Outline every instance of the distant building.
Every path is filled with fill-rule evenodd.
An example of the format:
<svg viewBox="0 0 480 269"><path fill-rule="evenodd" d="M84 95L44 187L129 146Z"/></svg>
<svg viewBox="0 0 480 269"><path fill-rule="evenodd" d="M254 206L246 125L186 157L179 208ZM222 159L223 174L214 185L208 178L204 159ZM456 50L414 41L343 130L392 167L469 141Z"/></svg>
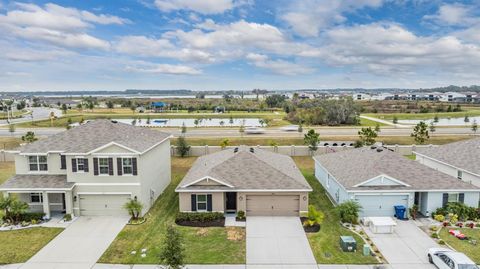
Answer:
<svg viewBox="0 0 480 269"><path fill-rule="evenodd" d="M151 108L155 113L164 112L166 110L167 104L163 102L152 102L151 104Z"/></svg>

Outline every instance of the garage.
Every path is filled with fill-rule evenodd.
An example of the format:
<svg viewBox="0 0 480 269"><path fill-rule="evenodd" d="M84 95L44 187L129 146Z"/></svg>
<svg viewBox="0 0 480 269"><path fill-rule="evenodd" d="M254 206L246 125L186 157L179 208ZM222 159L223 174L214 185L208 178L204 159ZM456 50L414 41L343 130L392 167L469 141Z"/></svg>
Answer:
<svg viewBox="0 0 480 269"><path fill-rule="evenodd" d="M123 194L90 194L80 194L80 214L83 216L124 216L128 215L128 211L122 207L130 200L131 195Z"/></svg>
<svg viewBox="0 0 480 269"><path fill-rule="evenodd" d="M273 195L247 195L246 200L246 215L249 216L299 216L300 196L298 195Z"/></svg>
<svg viewBox="0 0 480 269"><path fill-rule="evenodd" d="M361 213L361 217L369 216L373 217L390 216L394 216L394 206L398 205L402 205L408 208L408 195L403 194L401 195L392 195L394 194L383 195L377 194L379 195L356 195L355 200L362 206Z"/></svg>

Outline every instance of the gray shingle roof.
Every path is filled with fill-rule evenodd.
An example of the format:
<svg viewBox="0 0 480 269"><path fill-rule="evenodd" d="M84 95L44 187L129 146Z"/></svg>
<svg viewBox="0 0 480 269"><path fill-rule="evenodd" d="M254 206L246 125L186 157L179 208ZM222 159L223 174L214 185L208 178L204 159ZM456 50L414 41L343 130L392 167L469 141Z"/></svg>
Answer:
<svg viewBox="0 0 480 269"><path fill-rule="evenodd" d="M3 184L0 186L0 190L23 189L27 190L46 189L71 189L75 183L66 181L66 175L15 175L9 179Z"/></svg>
<svg viewBox="0 0 480 269"><path fill-rule="evenodd" d="M87 153L93 150L110 143L115 142L122 145L139 152L143 152L163 140L170 136L169 134L143 127L137 127L122 123L115 123L109 120L93 120L92 121L66 131L32 143L21 146L18 150L22 153L45 153L51 151L59 151L67 153Z"/></svg>
<svg viewBox="0 0 480 269"><path fill-rule="evenodd" d="M446 163L465 170L476 174L480 174L480 138L471 139L442 145L437 147L427 148L420 148L415 151L418 153Z"/></svg>
<svg viewBox="0 0 480 269"><path fill-rule="evenodd" d="M274 153L259 149L255 149L253 153L249 152L249 148L244 147L240 147L236 154L233 149L225 150L212 154L200 157L196 161L177 188L177 190L190 189L206 189L204 188L218 189L218 186L205 187L203 186L198 187L192 186L184 188L183 186L187 185L205 177L213 178L223 182L234 187L228 189L233 190L301 190L310 191L311 188L292 159L287 156Z"/></svg>
<svg viewBox="0 0 480 269"><path fill-rule="evenodd" d="M364 148L359 148L346 151L315 156L314 159L320 163L332 176L348 190L367 190L371 189L376 190L386 189L393 190L468 190L478 190L479 188L433 169L398 154L385 149L378 153L376 149ZM364 187L366 186L355 187L353 186L381 175L385 175L401 181L411 186L394 186L382 187L374 186Z"/></svg>

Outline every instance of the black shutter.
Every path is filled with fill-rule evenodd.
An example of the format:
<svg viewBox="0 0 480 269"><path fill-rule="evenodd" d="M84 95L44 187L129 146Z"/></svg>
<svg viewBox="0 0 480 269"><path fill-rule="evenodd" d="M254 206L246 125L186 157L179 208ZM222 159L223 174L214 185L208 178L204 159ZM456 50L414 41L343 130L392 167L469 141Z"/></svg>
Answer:
<svg viewBox="0 0 480 269"><path fill-rule="evenodd" d="M117 173L118 175L122 175L123 174L122 159L123 158L117 158Z"/></svg>
<svg viewBox="0 0 480 269"><path fill-rule="evenodd" d="M460 203L464 203L465 194L463 193L459 193L459 201Z"/></svg>
<svg viewBox="0 0 480 269"><path fill-rule="evenodd" d="M109 171L109 175L112 175L110 176L114 175L113 168L113 158L108 158Z"/></svg>
<svg viewBox="0 0 480 269"><path fill-rule="evenodd" d="M72 158L71 162L72 160L72 172L77 172L77 162L75 158Z"/></svg>
<svg viewBox="0 0 480 269"><path fill-rule="evenodd" d="M448 202L448 193L443 193L442 207L446 206Z"/></svg>
<svg viewBox="0 0 480 269"><path fill-rule="evenodd" d="M132 158L132 172L135 177L138 173L137 164L137 158Z"/></svg>
<svg viewBox="0 0 480 269"><path fill-rule="evenodd" d="M88 161L89 162L88 158L84 158L84 172L89 172L89 165Z"/></svg>
<svg viewBox="0 0 480 269"><path fill-rule="evenodd" d="M61 169L64 170L66 169L66 156L64 155L59 156L61 157Z"/></svg>
<svg viewBox="0 0 480 269"><path fill-rule="evenodd" d="M93 158L94 166L94 175L99 175L98 159L99 158Z"/></svg>
<svg viewBox="0 0 480 269"><path fill-rule="evenodd" d="M211 212L212 210L212 196L211 194L207 194L207 211Z"/></svg>
<svg viewBox="0 0 480 269"><path fill-rule="evenodd" d="M196 204L196 196L195 194L191 194L191 211L197 211Z"/></svg>

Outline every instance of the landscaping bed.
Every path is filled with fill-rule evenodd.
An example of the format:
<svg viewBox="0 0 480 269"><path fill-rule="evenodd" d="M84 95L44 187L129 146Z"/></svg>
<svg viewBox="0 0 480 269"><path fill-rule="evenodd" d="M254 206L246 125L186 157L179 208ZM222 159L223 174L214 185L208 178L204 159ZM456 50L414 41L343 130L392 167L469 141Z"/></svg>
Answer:
<svg viewBox="0 0 480 269"><path fill-rule="evenodd" d="M200 213L181 213L178 213L175 222L177 225L195 227L225 227L225 218L223 213L210 212Z"/></svg>
<svg viewBox="0 0 480 269"><path fill-rule="evenodd" d="M303 225L304 231L307 233L316 233L320 231L321 225L319 224L315 224L311 226L309 226ZM301 223L305 223L306 219L307 220L309 219L306 217L300 217Z"/></svg>

